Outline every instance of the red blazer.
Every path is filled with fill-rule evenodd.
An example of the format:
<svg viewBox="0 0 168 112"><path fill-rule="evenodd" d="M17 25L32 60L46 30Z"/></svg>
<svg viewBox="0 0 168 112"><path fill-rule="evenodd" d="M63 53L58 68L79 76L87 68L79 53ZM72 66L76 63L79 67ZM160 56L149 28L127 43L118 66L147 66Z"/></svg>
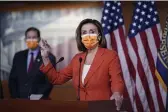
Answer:
<svg viewBox="0 0 168 112"><path fill-rule="evenodd" d="M103 48L99 48L96 54L92 64L90 68L86 77L85 76L84 85L82 82L82 77L80 80L80 100L109 100L113 92L120 92L122 95L124 87L123 81L121 77L121 69L119 59L116 52L112 50L110 50ZM82 71L84 63L87 53L85 51L84 53L80 53L74 56L69 65L65 68L63 70L57 71L55 69L50 62L47 66L42 65L40 69L43 73L47 75L52 84L62 84L66 82L71 79L72 79L73 85L76 90L76 94L78 91L79 69L80 64L79 61L80 56L82 58L81 67L81 71L80 76L82 73Z"/></svg>

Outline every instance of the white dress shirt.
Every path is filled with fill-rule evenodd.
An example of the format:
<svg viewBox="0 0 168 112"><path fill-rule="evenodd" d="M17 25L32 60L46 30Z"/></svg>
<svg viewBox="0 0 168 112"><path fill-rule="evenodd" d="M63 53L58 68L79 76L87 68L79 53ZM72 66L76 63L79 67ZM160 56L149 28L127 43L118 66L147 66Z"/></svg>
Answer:
<svg viewBox="0 0 168 112"><path fill-rule="evenodd" d="M84 64L82 74L82 83L84 83L84 80L89 70L91 65Z"/></svg>

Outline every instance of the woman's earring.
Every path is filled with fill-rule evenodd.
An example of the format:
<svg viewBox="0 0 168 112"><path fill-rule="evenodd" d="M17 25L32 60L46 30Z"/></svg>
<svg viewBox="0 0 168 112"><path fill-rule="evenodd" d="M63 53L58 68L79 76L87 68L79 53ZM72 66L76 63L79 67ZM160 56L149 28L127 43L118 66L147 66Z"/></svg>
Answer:
<svg viewBox="0 0 168 112"><path fill-rule="evenodd" d="M98 41L100 41L101 37L102 36L98 36Z"/></svg>

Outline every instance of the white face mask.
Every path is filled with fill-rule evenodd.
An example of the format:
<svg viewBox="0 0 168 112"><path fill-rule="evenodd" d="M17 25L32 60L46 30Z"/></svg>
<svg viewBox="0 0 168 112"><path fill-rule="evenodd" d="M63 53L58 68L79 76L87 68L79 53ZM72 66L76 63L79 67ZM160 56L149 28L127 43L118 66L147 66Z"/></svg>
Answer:
<svg viewBox="0 0 168 112"><path fill-rule="evenodd" d="M95 47L96 45L97 47L98 41L98 37L97 39L98 35L96 34L86 34L81 36L82 38L82 42L87 49L91 49Z"/></svg>

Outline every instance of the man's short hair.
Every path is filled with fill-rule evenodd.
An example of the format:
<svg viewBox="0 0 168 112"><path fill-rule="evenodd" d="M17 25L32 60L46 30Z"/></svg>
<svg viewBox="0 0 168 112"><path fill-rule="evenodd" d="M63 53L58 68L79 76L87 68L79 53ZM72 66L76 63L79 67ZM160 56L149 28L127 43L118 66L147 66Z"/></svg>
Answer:
<svg viewBox="0 0 168 112"><path fill-rule="evenodd" d="M37 34L38 39L39 37L39 42L41 40L40 31L40 30L34 27L30 27L26 30L25 35L25 37L27 37L27 33L30 31L35 31Z"/></svg>

